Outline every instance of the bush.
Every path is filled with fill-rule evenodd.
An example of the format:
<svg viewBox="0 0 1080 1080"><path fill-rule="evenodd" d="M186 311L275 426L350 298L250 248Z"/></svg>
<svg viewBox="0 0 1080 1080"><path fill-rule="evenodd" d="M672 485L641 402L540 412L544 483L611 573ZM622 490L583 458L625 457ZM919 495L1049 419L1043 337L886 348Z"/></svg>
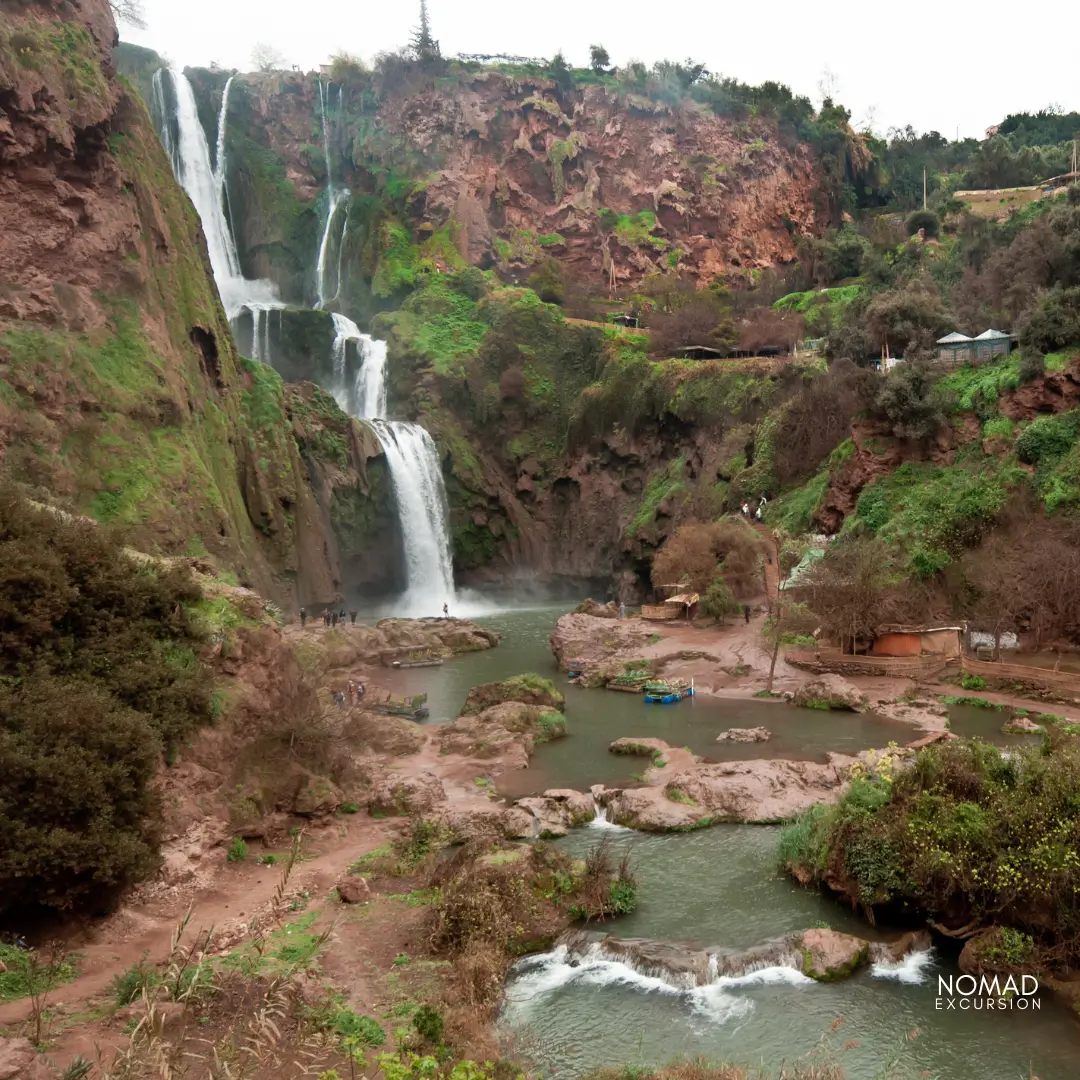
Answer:
<svg viewBox="0 0 1080 1080"><path fill-rule="evenodd" d="M246 860L248 853L248 846L245 840L241 837L234 837L230 843L227 850L227 861L230 863L238 863Z"/></svg>
<svg viewBox="0 0 1080 1080"><path fill-rule="evenodd" d="M547 258L540 263L538 267L528 278L528 284L544 303L562 304L565 297L565 291L560 263L552 258Z"/></svg>
<svg viewBox="0 0 1080 1080"><path fill-rule="evenodd" d="M1045 355L1036 349L1025 349L1021 358L1019 368L1019 378L1022 383L1031 382L1045 374L1046 364Z"/></svg>
<svg viewBox="0 0 1080 1080"><path fill-rule="evenodd" d="M123 1008L142 996L144 990L149 990L157 984L158 980L157 974L153 966L147 962L146 955L140 961L114 977L110 984L116 1008Z"/></svg>
<svg viewBox="0 0 1080 1080"><path fill-rule="evenodd" d="M879 771L873 778L854 781L846 795L832 808L816 808L782 833L783 860L809 871L818 880L845 882L847 891L866 904L899 903L936 919L946 915L952 925L1003 926L1011 932L997 940L1005 961L1020 956L1035 966L1073 964L1080 952L1080 914L1073 903L1080 841L1080 748L1074 740L1051 741L1049 748L1011 748L1008 755L980 740L957 740L921 749L910 766Z"/></svg>
<svg viewBox="0 0 1080 1080"><path fill-rule="evenodd" d="M1057 286L1041 293L1034 307L1023 315L1017 326L1019 339L1025 349L1034 349L1045 353L1054 352L1066 346L1080 341L1080 286L1069 288Z"/></svg>
<svg viewBox="0 0 1080 1080"><path fill-rule="evenodd" d="M885 378L884 383L876 398L871 411L878 419L889 421L895 437L924 443L934 436L946 421L947 399L938 388L930 371L924 364L906 363L896 366Z"/></svg>
<svg viewBox="0 0 1080 1080"><path fill-rule="evenodd" d="M1029 424L1017 439L1016 446L1018 456L1023 463L1036 465L1055 460L1069 451L1075 443L1080 425L1080 413L1072 412L1056 415L1038 417Z"/></svg>
<svg viewBox="0 0 1080 1080"><path fill-rule="evenodd" d="M441 1043L443 1034L444 1024L441 1012L429 1005L420 1005L413 1017L413 1026L419 1036L430 1044L437 1045Z"/></svg>
<svg viewBox="0 0 1080 1080"><path fill-rule="evenodd" d="M919 209L910 214L907 218L905 224L908 235L913 236L922 229L926 238L937 238L940 228L940 221L936 213L927 209Z"/></svg>
<svg viewBox="0 0 1080 1080"><path fill-rule="evenodd" d="M0 686L0 818L4 823L4 841L0 848L0 916L37 907L106 911L123 888L150 875L158 865L157 848L160 805L152 784L163 747L149 717L121 703L103 687L82 680L35 674L14 687Z"/></svg>

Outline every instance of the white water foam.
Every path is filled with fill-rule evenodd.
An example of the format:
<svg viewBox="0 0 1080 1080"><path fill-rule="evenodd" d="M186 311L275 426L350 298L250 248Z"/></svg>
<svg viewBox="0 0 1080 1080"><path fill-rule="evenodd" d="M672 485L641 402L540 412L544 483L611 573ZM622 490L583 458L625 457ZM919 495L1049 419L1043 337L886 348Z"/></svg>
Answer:
<svg viewBox="0 0 1080 1080"><path fill-rule="evenodd" d="M622 960L605 955L601 944L595 944L580 954L571 954L566 945L519 963L506 993L505 1009L510 1013L525 1015L546 996L572 985L596 987L628 987L643 993L655 993L683 999L691 1009L703 1013L716 1023L744 1017L754 1008L753 998L739 992L770 985L802 987L815 985L813 980L795 968L784 966L771 966L738 976L721 976L702 986L677 985L671 978L640 971Z"/></svg>
<svg viewBox="0 0 1080 1080"><path fill-rule="evenodd" d="M890 979L906 984L913 985L925 983L930 978L930 970L935 960L933 948L925 951L911 952L898 963L874 963L871 968L871 976Z"/></svg>
<svg viewBox="0 0 1080 1080"><path fill-rule="evenodd" d="M608 809L597 802L594 797L593 801L594 815L591 821L587 823L588 826L594 828L602 830L620 832L629 832L631 830L608 819Z"/></svg>
<svg viewBox="0 0 1080 1080"><path fill-rule="evenodd" d="M327 216L320 242L316 270L317 308L323 309L340 296L341 278L341 254L347 222L347 210L344 216L340 233L337 264L338 272L334 292L330 295L327 272L332 231L338 212L346 202L350 194L348 188L336 189L333 181L330 130L328 111L329 85L325 85L320 78L318 82L324 155L327 177ZM339 88L338 110L340 115L342 98Z"/></svg>

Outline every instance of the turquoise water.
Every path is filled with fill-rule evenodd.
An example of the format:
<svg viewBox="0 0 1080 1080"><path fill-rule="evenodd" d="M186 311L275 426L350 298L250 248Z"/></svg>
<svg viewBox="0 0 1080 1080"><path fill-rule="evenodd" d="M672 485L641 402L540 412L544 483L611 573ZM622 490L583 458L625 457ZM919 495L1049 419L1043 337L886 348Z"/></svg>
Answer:
<svg viewBox="0 0 1080 1080"><path fill-rule="evenodd" d="M1039 1012L984 1013L937 1010L938 975L958 974L954 958L935 953L923 968L914 963L875 974L869 969L844 982L818 984L779 968L693 991L676 991L616 963L571 966L554 954L525 960L508 986L502 1018L502 1029L546 1077L563 1080L602 1065L658 1065L682 1056L734 1061L763 1067L765 1076L776 1076L782 1062L809 1054L825 1043L852 1080L930 1076L945 1080L1071 1080L1080 1074L1080 1028L1070 1013L1047 995ZM723 826L690 835L648 836L626 832L612 834L616 857L628 848L638 883L639 909L605 928L616 934L742 948L824 922L835 929L873 938L876 933L845 907L796 885L776 871L775 854L778 831L775 827ZM579 830L560 843L578 855L599 841L598 829ZM895 1071L881 1071L896 1056L902 1065Z"/></svg>
<svg viewBox="0 0 1080 1080"><path fill-rule="evenodd" d="M647 760L611 754L607 746L620 736L655 737L714 761L783 758L824 761L828 750L846 753L912 740L920 732L910 725L854 713L830 713L751 699L722 699L699 696L668 706L645 704L643 696L577 687L557 669L548 638L563 607L517 611L475 620L503 634L498 648L451 659L438 668L411 669L398 674L404 693L427 693L432 722L442 722L457 715L470 687L532 670L552 679L566 699L567 737L539 747L528 769L504 774L498 780L499 791L516 798L554 787L571 787L585 791L594 783L625 784L649 765ZM767 727L774 737L765 743L716 742L717 734L731 727Z"/></svg>
<svg viewBox="0 0 1080 1080"><path fill-rule="evenodd" d="M683 1055L732 1060L760 1068L775 1079L781 1063L828 1046L851 1080L925 1076L948 1080L1071 1080L1080 1075L1080 1029L1070 1013L1046 996L1039 1012L984 1013L936 1010L937 976L958 973L954 956L935 952L922 967L917 963L832 984L807 983L797 972L777 969L692 992L678 991L613 963L571 965L560 955L526 959L508 986L501 1026L511 1048L551 1080L569 1080L596 1066L657 1065ZM562 606L509 612L479 620L504 634L498 649L453 659L439 668L401 672L395 689L428 693L434 723L456 716L470 686L532 670L552 678L566 696L569 737L540 747L530 768L502 778L503 793L518 795L559 785L584 789L596 782L623 782L648 763L607 753L607 743L618 736L652 735L711 757L821 757L828 750L855 750L918 737L917 728L853 714L829 714L758 701L697 699L670 706L649 706L630 695L573 687L557 670L547 641ZM722 826L691 834L659 836L585 827L558 843L579 855L608 835L619 853L628 848L638 882L639 910L606 928L617 934L742 949L818 923L871 938L875 933L853 911L778 874L775 857L778 830L772 827ZM1006 717L994 709L953 711L953 729L1016 744L1017 737L994 734ZM774 731L773 741L759 744L716 744L715 734L729 726L761 726ZM898 1071L884 1068L894 1058L901 1062Z"/></svg>

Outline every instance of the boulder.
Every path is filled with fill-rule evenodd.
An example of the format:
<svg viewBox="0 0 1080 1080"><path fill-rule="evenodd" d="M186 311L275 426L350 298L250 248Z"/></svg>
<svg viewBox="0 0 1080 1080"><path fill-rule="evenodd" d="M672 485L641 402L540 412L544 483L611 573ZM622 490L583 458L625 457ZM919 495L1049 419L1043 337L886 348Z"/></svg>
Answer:
<svg viewBox="0 0 1080 1080"><path fill-rule="evenodd" d="M371 890L365 878L358 876L346 876L339 880L335 887L341 901L346 904L364 903L371 899Z"/></svg>
<svg viewBox="0 0 1080 1080"><path fill-rule="evenodd" d="M533 818L533 835L542 838L552 838L566 835L571 827L591 821L594 815L592 797L570 789L552 789L540 796L523 798L516 801L514 806L523 810Z"/></svg>
<svg viewBox="0 0 1080 1080"><path fill-rule="evenodd" d="M613 619L618 619L618 606L613 602L601 604L591 598L587 598L579 604L573 614L586 615L594 618Z"/></svg>
<svg viewBox="0 0 1080 1080"><path fill-rule="evenodd" d="M826 674L805 684L797 689L792 698L793 704L804 707L829 710L830 709L854 711L861 711L866 705L866 698L860 690L841 676L833 674Z"/></svg>
<svg viewBox="0 0 1080 1080"><path fill-rule="evenodd" d="M398 716L380 715L365 712L349 716L347 735L351 741L367 749L396 756L406 756L417 753L423 745L427 737L425 730L414 722Z"/></svg>
<svg viewBox="0 0 1080 1080"><path fill-rule="evenodd" d="M920 929L902 934L899 938L892 942L875 942L870 944L870 960L875 963L897 963L905 958L909 953L928 951L932 946L932 939L928 930Z"/></svg>
<svg viewBox="0 0 1080 1080"><path fill-rule="evenodd" d="M977 976L985 974L1019 975L1032 970L1030 966L1023 963L1011 963L1004 958L1008 955L1015 955L1017 951L1016 947L1009 948L1002 939L1002 928L995 926L981 931L965 941L958 963L961 971L965 974ZM1022 957L1015 958L1022 961Z"/></svg>
<svg viewBox="0 0 1080 1080"><path fill-rule="evenodd" d="M539 706L545 709L562 711L566 705L564 699L551 681L538 675L527 673L504 681L482 684L471 689L461 710L461 715L475 715L499 704L510 702Z"/></svg>
<svg viewBox="0 0 1080 1080"><path fill-rule="evenodd" d="M520 839L531 839L535 837L535 820L531 814L518 807L505 808L491 804L467 806L444 806L435 811L433 817L455 843L464 843L475 840Z"/></svg>
<svg viewBox="0 0 1080 1080"><path fill-rule="evenodd" d="M388 775L379 780L371 793L368 804L369 812L373 815L390 815L407 816L414 813L424 813L447 801L447 796L439 777L428 770L419 774L406 776Z"/></svg>
<svg viewBox="0 0 1080 1080"><path fill-rule="evenodd" d="M771 737L771 732L762 726L752 728L731 728L718 735L716 741L720 742L725 741L741 742L746 743L768 741Z"/></svg>
<svg viewBox="0 0 1080 1080"><path fill-rule="evenodd" d="M1046 729L1026 716L1013 716L1002 726L1002 732L1006 734L1042 734Z"/></svg>
<svg viewBox="0 0 1080 1080"><path fill-rule="evenodd" d="M643 627L639 619L622 621L582 614L566 614L559 619L549 640L554 654L561 667L570 659L583 659L593 664L621 657L628 659L638 657L648 644L651 628Z"/></svg>
<svg viewBox="0 0 1080 1080"><path fill-rule="evenodd" d="M37 1052L28 1039L24 1038L6 1038L0 1037L0 1080L17 1080L23 1076L37 1057Z"/></svg>
<svg viewBox="0 0 1080 1080"><path fill-rule="evenodd" d="M465 715L439 728L437 736L440 754L453 754L485 760L499 759L503 768L525 768L536 743L559 737L566 733L565 720L562 713L550 708L513 701L493 705L476 714Z"/></svg>
<svg viewBox="0 0 1080 1080"><path fill-rule="evenodd" d="M829 929L814 928L804 931L799 942L803 958L803 973L818 981L833 981L847 977L860 967L869 962L870 943L863 939Z"/></svg>
<svg viewBox="0 0 1080 1080"><path fill-rule="evenodd" d="M609 743L609 752L617 754L633 756L652 757L659 755L663 756L670 748L666 741L649 737L621 737Z"/></svg>
<svg viewBox="0 0 1080 1080"><path fill-rule="evenodd" d="M300 767L296 766L292 770L286 782L280 787L275 806L278 811L309 817L320 817L333 813L344 799L343 793L332 781Z"/></svg>

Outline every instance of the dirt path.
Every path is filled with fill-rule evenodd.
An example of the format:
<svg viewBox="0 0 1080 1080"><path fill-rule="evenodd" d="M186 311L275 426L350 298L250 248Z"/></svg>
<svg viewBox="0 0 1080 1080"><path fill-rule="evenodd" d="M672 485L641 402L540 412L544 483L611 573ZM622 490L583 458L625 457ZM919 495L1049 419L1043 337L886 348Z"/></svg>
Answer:
<svg viewBox="0 0 1080 1080"><path fill-rule="evenodd" d="M222 860L213 875L211 885L197 893L132 903L91 929L84 938L69 942L69 947L81 954L79 978L56 989L51 998L68 1006L103 993L115 977L147 956L151 963L161 962L168 956L174 932L190 904L193 910L188 937L212 926L219 942L231 937L254 916L268 908L281 877L281 866L262 866L251 860L237 866L224 862L223 848L214 853ZM323 830L304 844L305 858L293 869L288 890L309 892L322 898L359 857L388 840L391 832L387 822L358 815L343 821L344 835L337 836L332 828ZM23 999L0 1006L0 1026L21 1023L30 1014L30 1001Z"/></svg>

